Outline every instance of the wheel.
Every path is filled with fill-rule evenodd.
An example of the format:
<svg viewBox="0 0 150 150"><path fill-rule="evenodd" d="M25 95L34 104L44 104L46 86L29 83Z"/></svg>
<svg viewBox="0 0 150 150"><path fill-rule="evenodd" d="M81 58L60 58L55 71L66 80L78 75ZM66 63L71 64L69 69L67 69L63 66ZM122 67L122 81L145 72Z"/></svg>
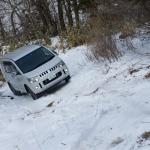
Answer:
<svg viewBox="0 0 150 150"><path fill-rule="evenodd" d="M39 98L38 94L36 94L33 92L32 91L29 87L26 87L26 89L27 93L31 96L33 100L35 100Z"/></svg>
<svg viewBox="0 0 150 150"><path fill-rule="evenodd" d="M10 89L13 93L13 94L17 96L21 96L21 92L16 90L9 82L8 85Z"/></svg>
<svg viewBox="0 0 150 150"><path fill-rule="evenodd" d="M70 76L70 75L65 78L66 83L68 83L71 77Z"/></svg>

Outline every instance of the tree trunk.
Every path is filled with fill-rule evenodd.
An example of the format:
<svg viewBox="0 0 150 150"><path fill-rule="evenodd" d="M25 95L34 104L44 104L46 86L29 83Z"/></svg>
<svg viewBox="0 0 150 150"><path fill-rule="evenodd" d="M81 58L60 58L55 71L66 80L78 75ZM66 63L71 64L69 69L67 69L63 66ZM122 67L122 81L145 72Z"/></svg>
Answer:
<svg viewBox="0 0 150 150"><path fill-rule="evenodd" d="M47 0L36 0L35 4L39 13L40 16L43 23L43 32L46 33L46 32L50 32L50 33L52 36L57 35L57 26L53 18L50 13L49 7L47 6L49 6Z"/></svg>
<svg viewBox="0 0 150 150"><path fill-rule="evenodd" d="M73 0L73 5L75 16L76 24L78 27L80 22L79 17L79 13L78 4L77 0Z"/></svg>
<svg viewBox="0 0 150 150"><path fill-rule="evenodd" d="M65 11L66 11L66 15L68 19L68 24L71 27L73 26L72 10L71 10L71 3L70 0L66 0L66 3L65 3L65 1L64 1ZM67 4L67 5L66 4Z"/></svg>
<svg viewBox="0 0 150 150"><path fill-rule="evenodd" d="M14 21L14 13L16 12L12 11L11 16L11 22L13 33L14 37L16 37L16 29Z"/></svg>
<svg viewBox="0 0 150 150"><path fill-rule="evenodd" d="M5 39L5 32L4 28L1 17L0 20L0 31L3 42Z"/></svg>
<svg viewBox="0 0 150 150"><path fill-rule="evenodd" d="M62 0L57 0L58 10L59 19L61 31L65 31L66 29L64 19L63 13L64 15L63 11Z"/></svg>

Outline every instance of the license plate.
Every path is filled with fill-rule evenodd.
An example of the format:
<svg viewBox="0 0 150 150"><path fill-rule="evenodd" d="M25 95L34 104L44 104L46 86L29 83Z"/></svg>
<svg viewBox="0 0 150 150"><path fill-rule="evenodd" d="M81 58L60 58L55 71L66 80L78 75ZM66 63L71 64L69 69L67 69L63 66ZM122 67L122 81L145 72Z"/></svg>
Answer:
<svg viewBox="0 0 150 150"><path fill-rule="evenodd" d="M49 78L52 79L56 77L56 74L54 74Z"/></svg>

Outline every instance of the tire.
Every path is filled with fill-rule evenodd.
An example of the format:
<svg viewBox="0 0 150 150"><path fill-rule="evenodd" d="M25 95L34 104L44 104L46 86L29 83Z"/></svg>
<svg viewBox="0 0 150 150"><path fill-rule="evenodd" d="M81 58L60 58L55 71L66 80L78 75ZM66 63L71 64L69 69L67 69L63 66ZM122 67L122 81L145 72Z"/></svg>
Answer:
<svg viewBox="0 0 150 150"><path fill-rule="evenodd" d="M70 75L65 78L66 83L68 83L69 82L71 77L70 76Z"/></svg>
<svg viewBox="0 0 150 150"><path fill-rule="evenodd" d="M35 100L39 98L38 94L36 94L33 92L32 91L29 87L26 86L25 88L26 88L27 93L31 96L33 100Z"/></svg>
<svg viewBox="0 0 150 150"><path fill-rule="evenodd" d="M21 96L21 92L16 90L9 82L8 85L10 89L13 93L13 94L17 96Z"/></svg>

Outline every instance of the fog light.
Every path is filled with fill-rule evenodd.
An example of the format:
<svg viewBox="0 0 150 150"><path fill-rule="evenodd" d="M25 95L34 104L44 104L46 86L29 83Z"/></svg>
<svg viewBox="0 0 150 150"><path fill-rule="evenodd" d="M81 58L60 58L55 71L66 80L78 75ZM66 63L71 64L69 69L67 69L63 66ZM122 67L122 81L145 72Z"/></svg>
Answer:
<svg viewBox="0 0 150 150"><path fill-rule="evenodd" d="M67 67L66 69L64 69L65 72L69 72L68 71Z"/></svg>
<svg viewBox="0 0 150 150"><path fill-rule="evenodd" d="M41 87L37 86L34 88L38 89Z"/></svg>

